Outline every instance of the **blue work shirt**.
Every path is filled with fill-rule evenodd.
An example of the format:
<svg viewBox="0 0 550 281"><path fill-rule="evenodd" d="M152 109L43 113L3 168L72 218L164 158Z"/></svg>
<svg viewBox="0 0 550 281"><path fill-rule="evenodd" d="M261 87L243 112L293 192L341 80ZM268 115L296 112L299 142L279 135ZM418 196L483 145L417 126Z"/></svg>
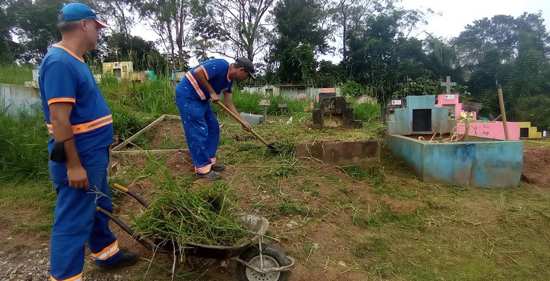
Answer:
<svg viewBox="0 0 550 281"><path fill-rule="evenodd" d="M84 61L69 50L59 45L53 45L48 51L42 62L39 72L39 86L44 117L51 135L53 131L51 126L49 105L60 102L74 104L70 116L77 151L81 154L109 146L112 142L113 136L112 116L107 104L101 95L95 79L88 66ZM50 152L54 142L53 136L49 142Z"/></svg>
<svg viewBox="0 0 550 281"><path fill-rule="evenodd" d="M213 88L218 95L224 92L231 92L232 84L232 80L230 80L228 76L229 64L225 59L211 59L202 63L189 71L176 87L176 95L189 95L184 98L191 98L203 100L207 100L210 99L210 94L206 88L202 86L196 77L196 73L202 71Z"/></svg>

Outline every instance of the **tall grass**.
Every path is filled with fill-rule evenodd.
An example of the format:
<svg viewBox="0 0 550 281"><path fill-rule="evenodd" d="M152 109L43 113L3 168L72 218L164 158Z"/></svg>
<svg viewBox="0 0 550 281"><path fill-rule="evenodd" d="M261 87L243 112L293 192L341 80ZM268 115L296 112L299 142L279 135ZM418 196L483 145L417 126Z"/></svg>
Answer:
<svg viewBox="0 0 550 281"><path fill-rule="evenodd" d="M175 102L175 91L170 80L166 79L162 79L154 81L146 81L141 83L137 83L129 81L118 81L109 76L104 76L100 84L101 90L109 102L119 104L134 110L159 116L163 114L178 114Z"/></svg>
<svg viewBox="0 0 550 281"><path fill-rule="evenodd" d="M0 65L0 83L11 84L16 84L23 85L25 81L32 81L32 66L2 65Z"/></svg>
<svg viewBox="0 0 550 281"><path fill-rule="evenodd" d="M146 81L142 83L136 83L128 81L119 81L112 76L104 75L101 81L100 86L102 93L105 97L113 113L114 127L115 132L120 138L125 139L138 131L156 118L163 114L178 114L175 102L175 92L169 80L165 79L154 81Z"/></svg>
<svg viewBox="0 0 550 281"><path fill-rule="evenodd" d="M359 120L361 120L365 122L370 122L380 120L381 114L380 106L378 104L374 103L364 103L360 104L356 103L354 104L353 105L354 113L354 117Z"/></svg>
<svg viewBox="0 0 550 281"><path fill-rule="evenodd" d="M270 96L266 97L259 95L237 90L235 90L232 98L235 105L239 111L257 114L262 114L264 110L263 106L258 105L262 99L267 99L270 101L270 105L267 109L267 113L273 115L277 115L281 113L281 111L278 106L282 104L287 104L288 113L291 114L300 112L304 112L304 111L308 104L308 101L302 100L296 100L292 99L282 96Z"/></svg>
<svg viewBox="0 0 550 281"><path fill-rule="evenodd" d="M0 105L0 180L29 179L47 179L48 172L47 167L47 161L48 157L47 148L48 134L41 114L31 114L23 112L16 116L8 116L7 112Z"/></svg>

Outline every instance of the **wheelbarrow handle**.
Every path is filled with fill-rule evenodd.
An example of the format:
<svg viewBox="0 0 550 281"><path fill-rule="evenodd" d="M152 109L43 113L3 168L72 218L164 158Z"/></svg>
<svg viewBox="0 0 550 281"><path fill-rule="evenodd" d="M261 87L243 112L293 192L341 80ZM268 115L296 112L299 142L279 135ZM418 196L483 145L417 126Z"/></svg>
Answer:
<svg viewBox="0 0 550 281"><path fill-rule="evenodd" d="M144 198L133 192L128 190L128 188L121 185L117 183L116 183L112 185L113 188L127 195L128 195L138 201L143 207L147 208L149 205L147 201Z"/></svg>
<svg viewBox="0 0 550 281"><path fill-rule="evenodd" d="M239 115L232 111L225 105L221 102L219 101L215 103L239 123L244 126L246 126L244 122ZM267 146L271 145L261 136L257 133L251 128L246 131L249 131L251 133L259 140L264 144Z"/></svg>
<svg viewBox="0 0 550 281"><path fill-rule="evenodd" d="M142 245L149 250L154 250L158 247L152 242L146 239L142 238L125 223L123 221L116 217L110 212L100 207L96 207L96 211L103 213L105 215L110 219L133 238Z"/></svg>

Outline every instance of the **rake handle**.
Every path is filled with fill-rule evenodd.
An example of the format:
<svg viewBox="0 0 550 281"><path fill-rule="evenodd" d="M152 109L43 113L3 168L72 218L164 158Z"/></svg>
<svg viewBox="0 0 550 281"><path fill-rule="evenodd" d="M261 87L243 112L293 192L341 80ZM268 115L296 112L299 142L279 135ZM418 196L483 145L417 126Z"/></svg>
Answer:
<svg viewBox="0 0 550 281"><path fill-rule="evenodd" d="M219 106L227 113L239 123L244 126L245 126L245 124L242 120L239 115L232 111L225 105L221 102L217 102L215 103ZM258 134L251 128L248 131L251 133L259 140L264 144L269 147L269 143L262 137Z"/></svg>

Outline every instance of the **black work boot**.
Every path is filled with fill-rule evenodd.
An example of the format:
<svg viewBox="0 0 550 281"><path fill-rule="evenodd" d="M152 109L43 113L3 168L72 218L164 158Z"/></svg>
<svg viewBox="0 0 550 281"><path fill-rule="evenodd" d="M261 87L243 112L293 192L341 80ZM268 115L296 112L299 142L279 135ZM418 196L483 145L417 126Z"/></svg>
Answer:
<svg viewBox="0 0 550 281"><path fill-rule="evenodd" d="M116 255L110 258L114 260L100 261L96 261L96 265L103 270L114 270L122 268L133 265L137 263L139 259L138 255L129 251L121 249Z"/></svg>
<svg viewBox="0 0 550 281"><path fill-rule="evenodd" d="M211 169L216 172L221 172L225 171L225 165L216 163L211 166Z"/></svg>
<svg viewBox="0 0 550 281"><path fill-rule="evenodd" d="M210 170L210 172L204 174L198 173L196 173L196 175L198 178L202 178L207 179L211 181L215 181L221 179L221 175L217 172L213 170Z"/></svg>

